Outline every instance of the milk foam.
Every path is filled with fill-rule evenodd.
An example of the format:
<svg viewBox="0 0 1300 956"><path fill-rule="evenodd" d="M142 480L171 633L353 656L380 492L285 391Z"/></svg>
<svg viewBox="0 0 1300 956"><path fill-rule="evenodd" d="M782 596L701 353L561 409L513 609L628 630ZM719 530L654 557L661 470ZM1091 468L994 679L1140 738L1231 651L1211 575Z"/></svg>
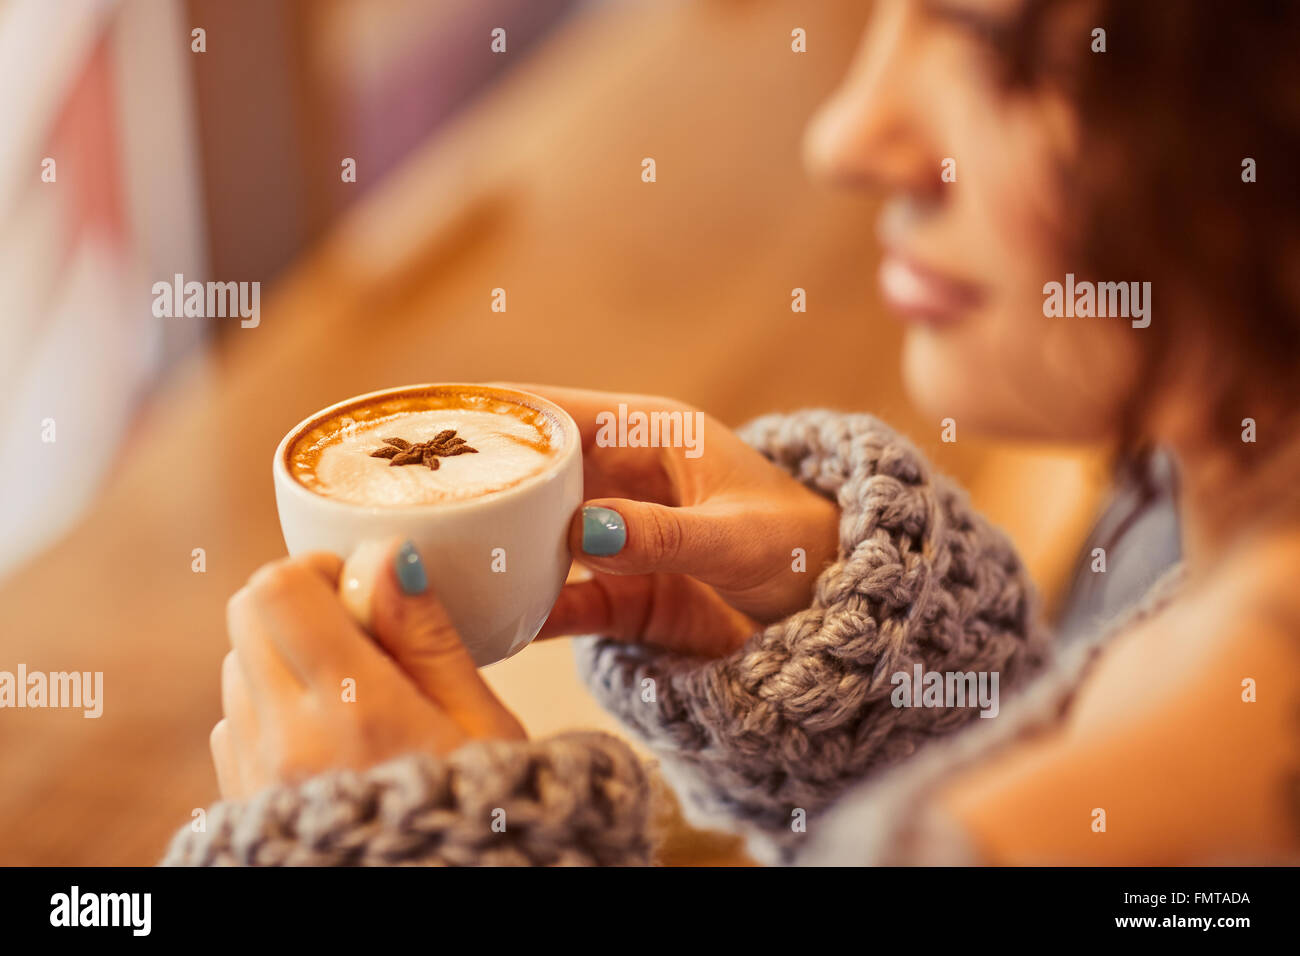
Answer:
<svg viewBox="0 0 1300 956"><path fill-rule="evenodd" d="M432 504L471 498L508 488L544 470L557 456L558 439L549 434L549 421L539 415L537 421L510 411L487 411L476 408L446 408L407 411L368 420L347 419L318 445L313 467L299 470L299 480L320 495L362 505L392 507ZM449 428L478 452L439 459L437 471L420 464L392 466L387 459L371 457L371 452L384 447L384 440L393 436L414 443L426 441Z"/></svg>

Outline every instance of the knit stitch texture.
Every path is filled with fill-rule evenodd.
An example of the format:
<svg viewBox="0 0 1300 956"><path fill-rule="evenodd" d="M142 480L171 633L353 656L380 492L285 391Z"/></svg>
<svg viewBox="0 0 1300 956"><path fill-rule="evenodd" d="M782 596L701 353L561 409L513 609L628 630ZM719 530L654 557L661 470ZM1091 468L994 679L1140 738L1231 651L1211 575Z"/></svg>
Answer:
<svg viewBox="0 0 1300 956"><path fill-rule="evenodd" d="M206 813L205 833L183 827L174 837L162 865L384 865L416 863L434 865L630 865L650 862L648 780L639 760L623 742L601 733L575 733L537 742L482 741L465 746L444 759L412 754L364 772L342 771L320 775L299 786L283 786L264 791L246 803L218 803Z"/></svg>
<svg viewBox="0 0 1300 956"><path fill-rule="evenodd" d="M808 826L851 785L912 755L934 738L947 736L976 717L975 707L911 708L893 706L891 676L920 664L925 672L999 672L1000 691L1010 690L1042 665L1047 647L1026 573L1007 538L972 511L963 491L931 469L911 444L872 416L815 411L757 419L741 433L745 440L809 487L837 501L841 514L839 559L819 576L812 606L764 629L733 654L713 661L600 638L579 643L579 670L597 699L655 752L690 817L700 825L737 827L750 835L751 852L769 862L785 861L798 841L799 810Z"/></svg>
<svg viewBox="0 0 1300 956"><path fill-rule="evenodd" d="M1184 583L1184 568L1176 566L1165 573L1139 602L1097 630L1067 645L1036 680L1002 710L996 720L976 721L974 726L932 746L914 760L892 772L862 783L847 793L823 818L795 859L801 865L844 866L879 865L971 865L983 862L966 831L939 808L932 798L936 791L955 775L993 759L1001 750L1058 724L1088 672L1112 640L1150 617L1172 601ZM1045 856L1041 860L1017 862L1032 865L1059 865L1066 861Z"/></svg>

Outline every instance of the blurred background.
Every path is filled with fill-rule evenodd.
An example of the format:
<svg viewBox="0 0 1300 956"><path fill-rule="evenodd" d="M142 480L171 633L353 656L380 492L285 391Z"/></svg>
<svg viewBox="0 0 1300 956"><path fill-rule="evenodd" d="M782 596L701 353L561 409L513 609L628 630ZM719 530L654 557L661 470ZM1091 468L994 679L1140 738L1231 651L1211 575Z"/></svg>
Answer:
<svg viewBox="0 0 1300 956"><path fill-rule="evenodd" d="M874 412L912 437L1019 545L1052 611L1105 492L1102 450L1026 448L963 440L941 445L939 422L918 418L899 387L899 332L875 299L874 205L813 186L799 165L802 127L847 66L871 5L854 0L62 0L0 2L3 140L0 150L0 390L7 412L0 427L0 669L104 671L104 716L57 710L0 710L0 864L153 864L173 830L218 797L206 739L218 716L225 601L259 564L282 555L269 463L279 437L309 412L355 393L420 381L504 379L665 394L697 404L734 426L759 413L816 405ZM484 673L535 736L579 726L614 727L582 692L565 641L536 646ZM238 319L155 316L152 285L184 279L262 283L260 324L244 329ZM682 829L666 848L670 862L743 862L731 841ZM793 288L807 290L807 313L790 311ZM490 310L494 288L507 290L508 312ZM641 182L645 157L657 161L657 183ZM807 31L807 53L791 51L793 29ZM355 160L355 183L340 176L345 159ZM495 29L505 30L505 51L492 50Z"/></svg>

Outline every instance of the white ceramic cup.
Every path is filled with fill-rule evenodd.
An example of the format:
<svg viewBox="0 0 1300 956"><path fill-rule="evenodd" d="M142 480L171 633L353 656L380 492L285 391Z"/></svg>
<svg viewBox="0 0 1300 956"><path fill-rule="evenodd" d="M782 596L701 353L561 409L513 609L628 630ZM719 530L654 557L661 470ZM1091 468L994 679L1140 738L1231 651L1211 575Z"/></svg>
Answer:
<svg viewBox="0 0 1300 956"><path fill-rule="evenodd" d="M423 559L430 584L479 667L510 657L531 642L542 626L564 582L571 562L566 536L572 516L581 503L583 486L580 434L575 423L563 409L542 397L518 390L470 384L450 383L393 388L354 397L313 414L289 431L275 451L273 473L277 507L284 539L291 556L314 551L333 552L355 566L354 556L372 553L395 537L413 540ZM542 472L508 488L469 499L429 505L394 507L366 506L328 498L311 491L292 477L285 457L295 438L318 422L352 406L433 388L485 392L544 413L558 425L554 432L562 442L555 460ZM369 594L377 568L360 572L344 567L344 602L363 625L368 626Z"/></svg>

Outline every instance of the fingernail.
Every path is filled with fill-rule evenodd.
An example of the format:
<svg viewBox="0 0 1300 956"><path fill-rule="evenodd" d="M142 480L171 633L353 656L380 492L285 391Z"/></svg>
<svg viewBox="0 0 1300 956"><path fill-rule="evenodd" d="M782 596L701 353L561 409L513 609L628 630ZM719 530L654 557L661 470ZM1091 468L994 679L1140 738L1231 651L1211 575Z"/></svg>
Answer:
<svg viewBox="0 0 1300 956"><path fill-rule="evenodd" d="M411 596L422 594L427 590L428 583L425 568L421 557L413 542L409 540L400 547L395 560L395 571L400 587L405 594Z"/></svg>
<svg viewBox="0 0 1300 956"><path fill-rule="evenodd" d="M596 556L611 556L617 554L626 544L626 528L622 515L608 508L592 506L583 508L583 527L582 548L585 554Z"/></svg>

